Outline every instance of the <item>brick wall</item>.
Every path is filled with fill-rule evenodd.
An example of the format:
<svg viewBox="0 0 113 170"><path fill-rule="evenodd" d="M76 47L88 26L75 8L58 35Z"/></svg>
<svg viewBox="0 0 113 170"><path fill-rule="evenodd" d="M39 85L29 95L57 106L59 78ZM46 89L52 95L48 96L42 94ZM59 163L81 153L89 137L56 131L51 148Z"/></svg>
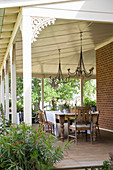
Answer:
<svg viewBox="0 0 113 170"><path fill-rule="evenodd" d="M100 114L99 121L100 127L113 130L113 42L101 48L96 51L96 69L97 87L97 107L99 111L100 109Z"/></svg>

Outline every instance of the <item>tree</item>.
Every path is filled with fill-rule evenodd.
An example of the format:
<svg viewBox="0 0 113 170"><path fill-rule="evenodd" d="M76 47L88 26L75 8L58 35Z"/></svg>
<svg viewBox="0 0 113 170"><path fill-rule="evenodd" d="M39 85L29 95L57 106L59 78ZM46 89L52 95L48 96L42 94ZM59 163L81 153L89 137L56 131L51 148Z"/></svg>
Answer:
<svg viewBox="0 0 113 170"><path fill-rule="evenodd" d="M41 96L41 80L37 78L33 78L32 81L32 103L35 107L36 111L40 106Z"/></svg>
<svg viewBox="0 0 113 170"><path fill-rule="evenodd" d="M85 80L84 83L83 89L84 103L86 105L88 105L89 102L89 106L92 102L92 104L95 103L96 103L96 80L92 79L88 80Z"/></svg>
<svg viewBox="0 0 113 170"><path fill-rule="evenodd" d="M62 83L62 81L57 82L56 83L54 79L50 80L52 79L45 79L44 95L46 103L47 102L51 102L52 100L52 106L55 107L57 102L59 99L62 100L67 100L65 101L73 100L74 94L77 94L78 93L78 89L80 89L80 80L71 79L65 80L65 83Z"/></svg>

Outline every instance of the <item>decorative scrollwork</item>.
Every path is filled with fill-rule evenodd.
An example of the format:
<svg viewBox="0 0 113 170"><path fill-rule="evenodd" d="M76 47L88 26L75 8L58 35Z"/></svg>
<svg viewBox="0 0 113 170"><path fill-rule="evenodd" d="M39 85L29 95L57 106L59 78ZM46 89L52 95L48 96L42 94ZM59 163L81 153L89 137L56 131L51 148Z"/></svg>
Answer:
<svg viewBox="0 0 113 170"><path fill-rule="evenodd" d="M32 37L31 41L32 43L36 41L37 41L38 35L38 33L39 35L41 30L42 32L42 28L43 30L45 26L46 27L49 25L54 24L56 19L55 18L43 17L32 17Z"/></svg>

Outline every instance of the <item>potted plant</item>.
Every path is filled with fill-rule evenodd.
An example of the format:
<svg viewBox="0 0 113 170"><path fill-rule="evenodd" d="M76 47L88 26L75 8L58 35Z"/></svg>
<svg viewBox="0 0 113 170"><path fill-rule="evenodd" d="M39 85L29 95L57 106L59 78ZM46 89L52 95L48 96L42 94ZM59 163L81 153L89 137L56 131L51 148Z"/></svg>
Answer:
<svg viewBox="0 0 113 170"><path fill-rule="evenodd" d="M92 111L95 112L96 110L96 100L90 100L89 98L85 98L84 101L84 106L91 106Z"/></svg>

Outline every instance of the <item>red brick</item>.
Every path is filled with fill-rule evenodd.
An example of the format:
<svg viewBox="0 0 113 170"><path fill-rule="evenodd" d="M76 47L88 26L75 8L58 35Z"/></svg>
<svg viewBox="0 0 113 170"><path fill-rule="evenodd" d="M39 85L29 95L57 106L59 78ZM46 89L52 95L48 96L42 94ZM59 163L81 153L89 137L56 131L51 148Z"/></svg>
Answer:
<svg viewBox="0 0 113 170"><path fill-rule="evenodd" d="M96 51L96 70L97 88L97 107L99 111L100 109L100 114L99 121L100 127L113 130L113 42L101 48Z"/></svg>

